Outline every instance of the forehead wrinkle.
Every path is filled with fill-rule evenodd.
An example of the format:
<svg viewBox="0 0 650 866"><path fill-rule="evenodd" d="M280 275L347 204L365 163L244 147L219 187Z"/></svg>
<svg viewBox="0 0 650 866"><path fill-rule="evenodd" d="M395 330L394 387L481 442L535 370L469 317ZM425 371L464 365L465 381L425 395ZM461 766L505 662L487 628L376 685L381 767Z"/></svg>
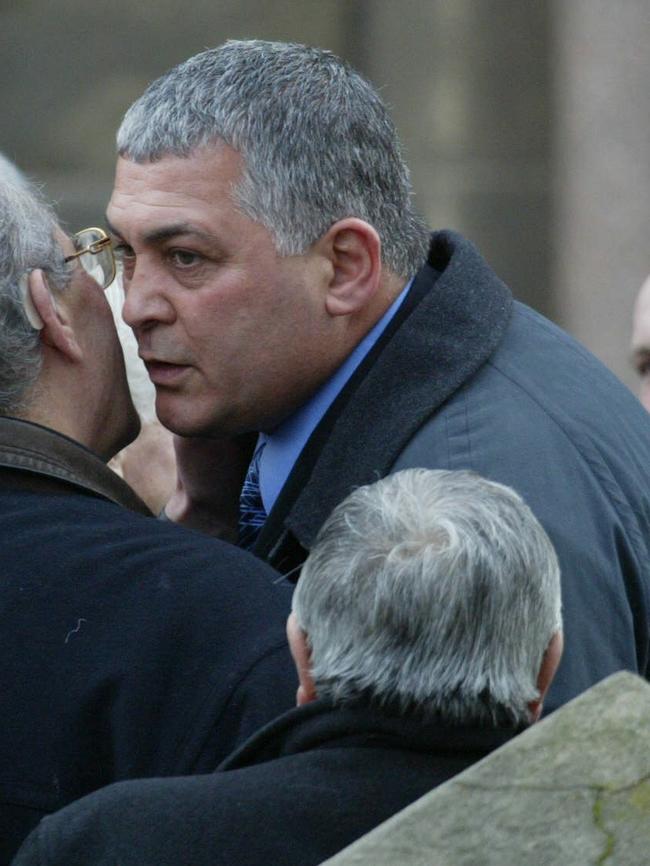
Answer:
<svg viewBox="0 0 650 866"><path fill-rule="evenodd" d="M158 162L141 164L119 157L114 188L107 210L115 222L122 226L122 231L112 228L114 234L131 242L132 238L154 243L169 238L167 220L171 224L188 223L191 233L205 240L219 241L221 230L213 231L215 219L219 225L225 218L227 223L232 211L238 211L232 196L233 187L239 182L241 156L234 151L211 148L197 152L194 158L167 157Z"/></svg>
<svg viewBox="0 0 650 866"><path fill-rule="evenodd" d="M214 242L214 237L197 226L191 223L185 222L171 224L167 226L162 226L144 232L141 239L146 243L154 244L162 242L178 236L192 235L200 238L205 241Z"/></svg>
<svg viewBox="0 0 650 866"><path fill-rule="evenodd" d="M179 236L193 236L211 244L214 244L216 240L215 236L196 225L190 222L179 222L168 225L162 225L158 227L146 230L142 234L141 239L144 243L154 245ZM106 224L110 233L118 237L122 237L121 232L115 228L106 215Z"/></svg>

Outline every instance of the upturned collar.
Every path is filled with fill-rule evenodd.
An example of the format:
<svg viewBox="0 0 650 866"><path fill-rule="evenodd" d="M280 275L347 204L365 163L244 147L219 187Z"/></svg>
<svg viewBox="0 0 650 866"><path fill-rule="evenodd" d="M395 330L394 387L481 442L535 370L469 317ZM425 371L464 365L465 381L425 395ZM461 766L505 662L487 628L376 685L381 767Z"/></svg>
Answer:
<svg viewBox="0 0 650 866"><path fill-rule="evenodd" d="M11 417L0 417L0 476L4 485L39 491L45 488L67 490L71 486L86 493L96 495L136 512L151 516L150 510L126 482L115 473L94 453L81 444L58 432L35 423Z"/></svg>

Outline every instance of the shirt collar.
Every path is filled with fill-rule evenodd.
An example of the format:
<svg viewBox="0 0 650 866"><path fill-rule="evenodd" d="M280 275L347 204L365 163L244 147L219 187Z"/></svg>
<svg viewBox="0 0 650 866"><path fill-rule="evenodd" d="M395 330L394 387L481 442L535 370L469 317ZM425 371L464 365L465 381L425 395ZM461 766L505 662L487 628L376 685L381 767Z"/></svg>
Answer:
<svg viewBox="0 0 650 866"><path fill-rule="evenodd" d="M337 370L314 394L311 398L269 434L260 433L259 443L266 443L260 461L260 490L266 514L270 512L300 453L318 424L359 365L377 341L402 304L413 282L412 278L382 317L365 336Z"/></svg>

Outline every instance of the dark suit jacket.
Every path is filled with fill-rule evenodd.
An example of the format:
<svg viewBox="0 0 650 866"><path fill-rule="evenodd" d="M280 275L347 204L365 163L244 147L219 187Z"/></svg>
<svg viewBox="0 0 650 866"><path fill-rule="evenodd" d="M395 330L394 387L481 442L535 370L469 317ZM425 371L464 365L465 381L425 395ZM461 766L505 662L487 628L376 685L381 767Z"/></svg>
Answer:
<svg viewBox="0 0 650 866"><path fill-rule="evenodd" d="M210 776L119 783L86 798L42 822L20 852L14 866L115 866L179 866L309 866L322 862L437 785L448 779L511 738L513 730L453 727L388 716L363 708L334 709L319 701L286 714L260 732Z"/></svg>
<svg viewBox="0 0 650 866"><path fill-rule="evenodd" d="M549 711L613 672L623 668L648 676L650 660L650 419L633 395L583 347L543 317L511 299L510 293L468 241L449 231L434 234L428 264L419 272L405 304L310 438L285 485L253 551L286 574L301 563L331 509L355 487L405 467L469 469L517 489L541 521L556 547L562 569L565 628L565 654L545 705Z"/></svg>
<svg viewBox="0 0 650 866"><path fill-rule="evenodd" d="M5 863L40 817L99 787L120 779L208 772L253 732L295 703L296 676L283 633L291 594L290 587L274 585L279 575L245 551L126 509L127 503L144 512L129 489L99 459L75 443L37 426L0 418L0 526L2 541L0 548L0 861Z"/></svg>

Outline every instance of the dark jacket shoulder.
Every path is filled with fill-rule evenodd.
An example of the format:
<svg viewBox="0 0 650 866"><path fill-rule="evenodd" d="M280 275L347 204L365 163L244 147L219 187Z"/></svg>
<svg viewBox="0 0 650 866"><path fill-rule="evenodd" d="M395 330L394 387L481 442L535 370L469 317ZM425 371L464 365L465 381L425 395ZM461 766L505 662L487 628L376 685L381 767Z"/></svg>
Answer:
<svg viewBox="0 0 650 866"><path fill-rule="evenodd" d="M335 709L320 703L292 711L266 727L210 776L117 784L86 799L43 822L18 859L17 864L109 863L117 850L123 854L123 866L178 863L190 857L196 866L258 866L269 863L309 866L323 861L422 795L508 740L514 731L484 728L454 728L401 718L391 718L365 708ZM92 852L92 861L82 859L86 852Z"/></svg>
<svg viewBox="0 0 650 866"><path fill-rule="evenodd" d="M124 508L97 492L66 481L61 488L42 490L6 486L0 489L2 594L0 606L3 735L0 750L0 850L5 859L39 818L94 789L120 779L211 771L233 749L259 727L294 704L296 681L284 630L292 593L274 570L243 550Z"/></svg>

